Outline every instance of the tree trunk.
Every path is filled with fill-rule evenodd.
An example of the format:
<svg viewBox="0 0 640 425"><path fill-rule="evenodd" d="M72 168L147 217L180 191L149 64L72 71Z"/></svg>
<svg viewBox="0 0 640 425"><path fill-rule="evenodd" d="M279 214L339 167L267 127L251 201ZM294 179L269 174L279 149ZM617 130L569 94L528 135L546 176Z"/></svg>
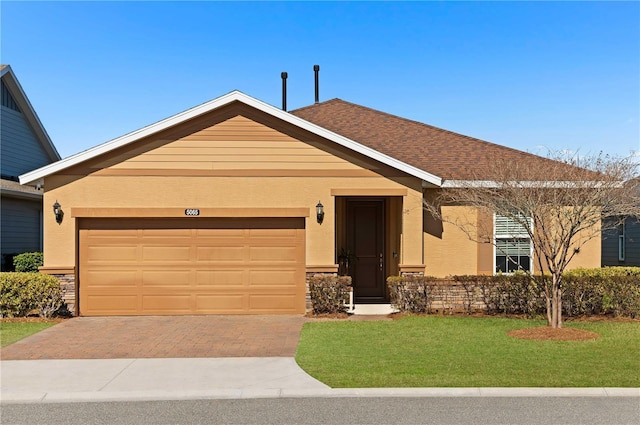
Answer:
<svg viewBox="0 0 640 425"><path fill-rule="evenodd" d="M545 291L546 306L547 316L548 326L551 326L552 320L552 303L551 298L552 300L552 294L546 286Z"/></svg>
<svg viewBox="0 0 640 425"><path fill-rule="evenodd" d="M557 313L557 319L556 328L562 328L562 290L560 284L560 282L558 282L557 293L557 299L556 303Z"/></svg>
<svg viewBox="0 0 640 425"><path fill-rule="evenodd" d="M552 273L552 275L551 305L547 304L547 309L548 325L553 328L562 328L562 293L560 285L560 277ZM551 314L549 315L549 308L551 310ZM549 316L550 316L551 320L549 320Z"/></svg>

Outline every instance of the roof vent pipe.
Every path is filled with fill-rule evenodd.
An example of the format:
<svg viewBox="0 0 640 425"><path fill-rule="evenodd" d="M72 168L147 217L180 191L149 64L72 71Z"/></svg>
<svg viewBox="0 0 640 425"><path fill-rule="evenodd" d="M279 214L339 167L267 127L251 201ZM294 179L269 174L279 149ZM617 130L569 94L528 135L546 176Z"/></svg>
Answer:
<svg viewBox="0 0 640 425"><path fill-rule="evenodd" d="M287 72L283 72L281 73L282 83L282 110L286 111L287 109L287 90L286 81L288 76Z"/></svg>
<svg viewBox="0 0 640 425"><path fill-rule="evenodd" d="M314 65L313 70L314 68L315 76L315 104L319 103L319 71L320 69L319 65Z"/></svg>

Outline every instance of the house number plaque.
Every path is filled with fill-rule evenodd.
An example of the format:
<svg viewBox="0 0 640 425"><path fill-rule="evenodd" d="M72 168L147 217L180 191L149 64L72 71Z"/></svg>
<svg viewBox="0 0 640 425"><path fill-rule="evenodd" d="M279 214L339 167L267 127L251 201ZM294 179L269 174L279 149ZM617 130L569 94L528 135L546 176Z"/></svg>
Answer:
<svg viewBox="0 0 640 425"><path fill-rule="evenodd" d="M185 215L188 216L198 216L200 215L200 211L199 209L195 209L191 208L189 209L185 209Z"/></svg>

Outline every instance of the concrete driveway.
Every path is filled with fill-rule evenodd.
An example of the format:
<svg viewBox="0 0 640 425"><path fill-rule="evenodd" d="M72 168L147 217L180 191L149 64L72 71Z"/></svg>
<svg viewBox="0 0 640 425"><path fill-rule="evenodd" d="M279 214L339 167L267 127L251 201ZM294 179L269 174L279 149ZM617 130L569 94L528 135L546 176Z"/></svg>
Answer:
<svg viewBox="0 0 640 425"><path fill-rule="evenodd" d="M306 319L299 315L271 315L267 316L147 316L125 317L81 317L73 318L0 350L2 360L68 359L125 359L170 358L257 357L294 357L302 326Z"/></svg>

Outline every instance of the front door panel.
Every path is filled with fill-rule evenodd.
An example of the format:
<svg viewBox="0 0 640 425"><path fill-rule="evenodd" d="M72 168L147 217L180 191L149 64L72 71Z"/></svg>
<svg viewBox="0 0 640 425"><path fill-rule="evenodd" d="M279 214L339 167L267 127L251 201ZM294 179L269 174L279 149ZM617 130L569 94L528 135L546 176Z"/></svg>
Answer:
<svg viewBox="0 0 640 425"><path fill-rule="evenodd" d="M372 200L347 200L347 227L348 247L354 257L351 268L351 273L356 301L363 302L383 302L386 297L385 285L384 242L384 219L385 203L384 199L376 199Z"/></svg>

